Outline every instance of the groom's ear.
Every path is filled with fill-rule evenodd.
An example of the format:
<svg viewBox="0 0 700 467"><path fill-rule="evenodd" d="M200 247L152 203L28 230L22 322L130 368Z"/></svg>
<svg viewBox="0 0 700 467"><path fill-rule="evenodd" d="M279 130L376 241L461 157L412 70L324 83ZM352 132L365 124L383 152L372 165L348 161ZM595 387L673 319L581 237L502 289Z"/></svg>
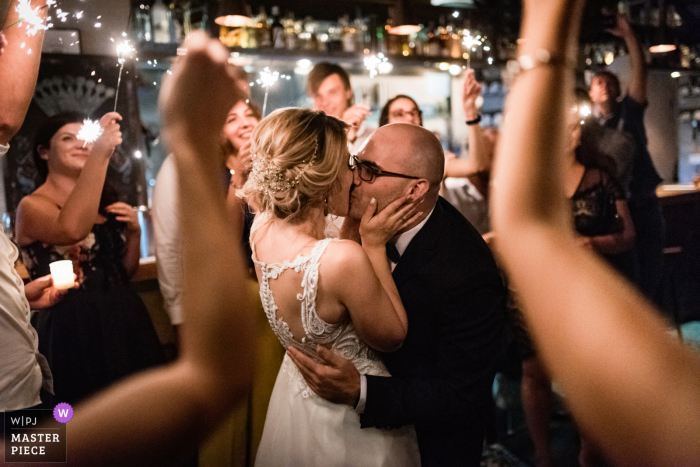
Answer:
<svg viewBox="0 0 700 467"><path fill-rule="evenodd" d="M410 186L407 194L409 197L407 201L413 202L422 200L422 199L426 194L429 191L430 185L427 179L418 179L413 182Z"/></svg>

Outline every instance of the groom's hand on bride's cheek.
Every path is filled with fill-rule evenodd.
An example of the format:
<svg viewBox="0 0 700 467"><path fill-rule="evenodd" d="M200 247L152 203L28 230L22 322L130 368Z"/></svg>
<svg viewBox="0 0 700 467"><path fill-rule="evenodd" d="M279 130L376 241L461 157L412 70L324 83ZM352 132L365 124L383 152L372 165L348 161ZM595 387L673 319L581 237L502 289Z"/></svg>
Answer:
<svg viewBox="0 0 700 467"><path fill-rule="evenodd" d="M317 346L317 354L324 363L320 363L305 355L293 347L288 347L287 353L298 368L311 389L318 395L329 402L345 404L354 407L360 395L360 374L352 363L321 346Z"/></svg>

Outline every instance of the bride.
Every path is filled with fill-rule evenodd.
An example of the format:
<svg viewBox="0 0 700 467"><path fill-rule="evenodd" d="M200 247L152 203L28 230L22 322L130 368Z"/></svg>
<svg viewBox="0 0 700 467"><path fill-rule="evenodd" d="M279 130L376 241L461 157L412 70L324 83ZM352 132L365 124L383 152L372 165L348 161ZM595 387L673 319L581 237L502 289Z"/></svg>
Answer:
<svg viewBox="0 0 700 467"><path fill-rule="evenodd" d="M264 309L272 328L285 348L292 346L314 358L316 345L322 345L352 362L364 374L390 376L374 349L384 352L396 351L402 344L407 332L406 314L391 275L385 244L394 234L418 215L415 207L403 198L397 199L380 212L376 213L376 200L370 203L361 223L362 246L352 241L325 238L326 214L347 215L353 178L346 138L347 124L322 112L306 109L289 108L275 111L261 122L252 134L251 150L253 170L241 193L257 213L251 232L251 245ZM308 386L289 356L285 356L271 398L256 464L264 467L280 465L299 466L404 466L419 465L420 461L414 429L410 427L387 431L374 428L360 429L359 416L349 405L330 403L317 396Z"/></svg>

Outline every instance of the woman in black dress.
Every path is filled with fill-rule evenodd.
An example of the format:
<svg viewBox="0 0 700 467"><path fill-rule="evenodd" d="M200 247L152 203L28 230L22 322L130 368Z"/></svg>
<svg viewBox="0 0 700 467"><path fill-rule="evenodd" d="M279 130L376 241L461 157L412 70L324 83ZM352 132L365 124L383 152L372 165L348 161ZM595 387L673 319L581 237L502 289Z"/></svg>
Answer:
<svg viewBox="0 0 700 467"><path fill-rule="evenodd" d="M84 116L77 113L64 113L52 117L38 131L34 147L34 161L40 176L45 179L33 193L20 201L17 213L17 240L31 277L40 277L49 273L49 262L71 259L80 284L79 289L69 291L63 301L37 315L34 323L39 337L39 349L47 358L54 377L55 402L75 403L121 378L164 361L161 347L147 311L129 280L139 266L140 228L132 207L111 197L104 183L110 158L116 146L121 143L120 116L112 111L99 120L104 132L94 143L86 143L77 138Z"/></svg>

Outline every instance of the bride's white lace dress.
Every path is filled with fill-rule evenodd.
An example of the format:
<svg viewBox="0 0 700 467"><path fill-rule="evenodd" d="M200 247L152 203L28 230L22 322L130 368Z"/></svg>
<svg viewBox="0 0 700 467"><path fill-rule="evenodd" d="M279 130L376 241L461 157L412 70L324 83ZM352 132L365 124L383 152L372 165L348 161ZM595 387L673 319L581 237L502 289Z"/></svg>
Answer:
<svg viewBox="0 0 700 467"><path fill-rule="evenodd" d="M256 458L256 466L325 466L419 466L420 460L415 433L412 427L390 430L371 428L360 429L359 415L349 406L331 403L317 396L308 386L294 363L285 355L269 404L263 435ZM277 264L258 262L253 244L253 259L261 270L260 290L263 306L271 326L285 348L291 345L310 355L314 355L317 343L325 345L344 358L352 361L361 374L390 376L375 352L359 339L351 321L335 324L329 324L320 319L316 312L316 300L319 277L319 265L321 257L332 239L328 238L317 242L309 254L297 256L294 260ZM297 295L301 310L301 319L306 336L299 342L294 339L287 324L277 316L277 307L270 288L270 281L276 279L289 268L303 274L302 284L303 292Z"/></svg>

